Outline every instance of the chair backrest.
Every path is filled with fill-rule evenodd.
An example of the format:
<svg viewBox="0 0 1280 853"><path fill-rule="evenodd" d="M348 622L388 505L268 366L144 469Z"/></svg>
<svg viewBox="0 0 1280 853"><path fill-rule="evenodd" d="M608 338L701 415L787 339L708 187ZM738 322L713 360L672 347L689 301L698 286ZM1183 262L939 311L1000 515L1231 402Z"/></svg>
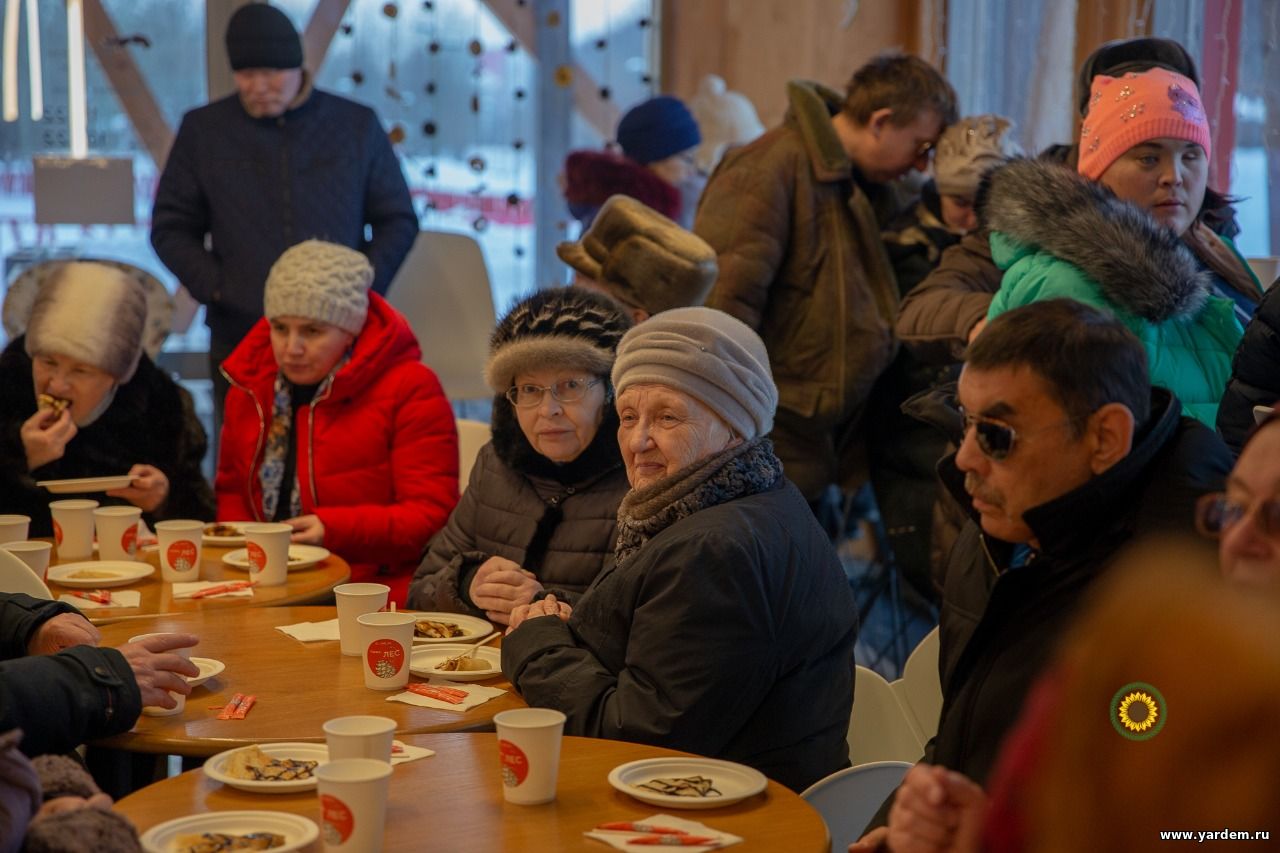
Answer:
<svg viewBox="0 0 1280 853"><path fill-rule="evenodd" d="M496 322L488 272L479 244L467 235L422 230L388 290L387 300L405 316L418 339L425 363L437 374L448 397L453 400L488 398L493 394L484 383L482 373L488 354L488 343Z"/></svg>
<svg viewBox="0 0 1280 853"><path fill-rule="evenodd" d="M908 657L901 678L892 683L895 692L922 740L926 742L936 734L943 702L939 671L939 631L935 626L920 642Z"/></svg>
<svg viewBox="0 0 1280 853"><path fill-rule="evenodd" d="M459 488L460 492L466 488L477 456L480 450L491 438L491 429L489 424L480 421L465 419L457 419L457 425L459 444Z"/></svg>
<svg viewBox="0 0 1280 853"><path fill-rule="evenodd" d="M53 595L39 576L18 557L0 547L0 592L13 593L24 593L40 599L53 600Z"/></svg>
<svg viewBox="0 0 1280 853"><path fill-rule="evenodd" d="M904 761L881 761L851 767L836 772L820 780L801 793L801 797L818 811L827 825L832 853L845 853L849 845L858 839L883 802L898 785L912 764Z"/></svg>
<svg viewBox="0 0 1280 853"><path fill-rule="evenodd" d="M848 735L851 762L856 765L879 761L918 761L924 754L924 741L920 739L892 687L882 676L862 666L856 666L854 698Z"/></svg>
<svg viewBox="0 0 1280 853"><path fill-rule="evenodd" d="M1249 257L1245 260L1265 290L1269 288L1277 279L1280 274L1280 257L1272 256Z"/></svg>

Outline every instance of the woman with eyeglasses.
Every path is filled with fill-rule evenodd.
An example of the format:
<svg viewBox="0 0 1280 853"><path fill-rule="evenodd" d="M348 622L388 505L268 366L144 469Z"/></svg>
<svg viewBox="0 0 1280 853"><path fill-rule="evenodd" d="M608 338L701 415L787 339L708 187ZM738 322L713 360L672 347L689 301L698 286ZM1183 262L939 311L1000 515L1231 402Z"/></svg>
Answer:
<svg viewBox="0 0 1280 853"><path fill-rule="evenodd" d="M1280 414L1271 414L1253 433L1246 443L1226 485L1226 492L1204 495L1197 508L1197 526L1202 533L1219 539L1219 558L1222 575L1231 583L1280 590Z"/></svg>
<svg viewBox="0 0 1280 853"><path fill-rule="evenodd" d="M629 486L616 439L618 421L609 376L618 342L632 324L619 304L605 296L572 287L543 290L516 304L496 326L484 377L495 393L492 416L493 440L480 451L464 494L445 528L432 541L410 588L409 605L417 609L472 613L506 626L513 608L528 603L544 588L570 594L583 592L612 557L618 507Z"/></svg>

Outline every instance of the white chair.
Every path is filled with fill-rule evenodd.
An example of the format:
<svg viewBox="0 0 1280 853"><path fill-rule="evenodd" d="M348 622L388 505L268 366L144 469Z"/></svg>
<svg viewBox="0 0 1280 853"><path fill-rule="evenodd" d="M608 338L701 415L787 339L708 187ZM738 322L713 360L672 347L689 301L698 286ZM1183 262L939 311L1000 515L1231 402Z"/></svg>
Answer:
<svg viewBox="0 0 1280 853"><path fill-rule="evenodd" d="M491 438L491 429L489 424L479 421L464 419L457 419L457 425L459 444L459 489L460 493L466 489L477 456L480 450Z"/></svg>
<svg viewBox="0 0 1280 853"><path fill-rule="evenodd" d="M858 839L883 802L898 785L912 764L904 761L882 761L850 767L832 774L812 785L799 795L821 815L828 828L832 853L844 853L850 844Z"/></svg>
<svg viewBox="0 0 1280 853"><path fill-rule="evenodd" d="M1264 290L1269 288L1277 279L1280 274L1280 257L1274 256L1247 257L1246 262L1260 282Z"/></svg>
<svg viewBox="0 0 1280 853"><path fill-rule="evenodd" d="M55 598L40 577L18 557L0 547L0 592L13 593L24 593L40 599L51 600Z"/></svg>
<svg viewBox="0 0 1280 853"><path fill-rule="evenodd" d="M907 659L902 677L891 683L896 695L924 744L936 734L943 702L939 673L939 630L935 627L920 642Z"/></svg>
<svg viewBox="0 0 1280 853"><path fill-rule="evenodd" d="M406 317L420 344L424 362L437 374L450 400L489 398L493 393L483 381L483 368L488 356L488 343L496 322L489 277L482 252L477 242L467 235L428 231L422 231L388 289L388 301Z"/></svg>
<svg viewBox="0 0 1280 853"><path fill-rule="evenodd" d="M862 666L856 666L854 701L850 718L848 737L851 764L858 765L880 761L900 761L915 762L924 755L924 746L893 688L882 676Z"/></svg>

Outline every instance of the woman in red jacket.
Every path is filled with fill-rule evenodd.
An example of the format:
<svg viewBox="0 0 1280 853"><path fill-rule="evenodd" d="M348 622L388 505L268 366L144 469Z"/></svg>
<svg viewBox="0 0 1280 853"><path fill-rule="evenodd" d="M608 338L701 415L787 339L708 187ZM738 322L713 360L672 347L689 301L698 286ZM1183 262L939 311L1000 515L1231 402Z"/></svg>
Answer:
<svg viewBox="0 0 1280 853"><path fill-rule="evenodd" d="M272 267L265 288L265 315L220 368L232 385L227 396L216 484L219 520L284 521L294 527L293 542L328 547L352 564L352 580L375 580L392 586L392 599L403 603L408 581L427 541L443 526L458 499L458 454L456 428L451 408L434 373L420 361L420 348L406 320L378 295L367 292L374 273L362 253L312 239L287 249Z"/></svg>

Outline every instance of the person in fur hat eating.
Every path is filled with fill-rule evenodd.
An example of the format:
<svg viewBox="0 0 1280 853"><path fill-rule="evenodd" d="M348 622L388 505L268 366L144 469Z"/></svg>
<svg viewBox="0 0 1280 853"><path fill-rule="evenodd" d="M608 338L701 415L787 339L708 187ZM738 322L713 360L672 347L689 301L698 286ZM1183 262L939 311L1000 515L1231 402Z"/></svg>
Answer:
<svg viewBox="0 0 1280 853"><path fill-rule="evenodd" d="M167 518L212 518L213 496L200 470L207 443L189 394L155 366L142 349L147 302L141 287L116 268L92 262L65 262L51 273L35 297L25 334L13 340L0 357L0 511L30 516L29 536L53 536L49 504L53 497L36 482L128 474L131 482L125 488L87 495L103 503L129 503L141 508L148 523Z"/></svg>

